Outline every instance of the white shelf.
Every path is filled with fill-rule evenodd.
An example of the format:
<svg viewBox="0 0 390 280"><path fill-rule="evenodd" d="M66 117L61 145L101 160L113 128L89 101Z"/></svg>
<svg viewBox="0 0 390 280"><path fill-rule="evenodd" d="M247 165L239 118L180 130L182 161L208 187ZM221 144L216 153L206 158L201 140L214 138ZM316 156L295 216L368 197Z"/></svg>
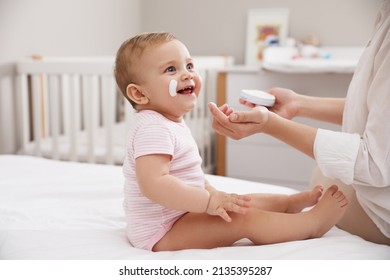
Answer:
<svg viewBox="0 0 390 280"><path fill-rule="evenodd" d="M298 51L296 48L271 47L265 50L264 55L264 59L261 66L265 70L283 73L353 73L363 50L361 47L325 47L317 49L320 56L319 58L295 58Z"/></svg>

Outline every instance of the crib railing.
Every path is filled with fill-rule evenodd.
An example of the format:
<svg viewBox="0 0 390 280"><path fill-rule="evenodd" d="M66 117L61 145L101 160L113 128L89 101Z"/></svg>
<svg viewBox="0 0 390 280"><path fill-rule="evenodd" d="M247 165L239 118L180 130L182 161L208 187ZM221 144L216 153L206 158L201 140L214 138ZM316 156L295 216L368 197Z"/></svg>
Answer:
<svg viewBox="0 0 390 280"><path fill-rule="evenodd" d="M99 58L53 58L31 59L18 62L16 66L17 78L17 107L20 153L56 159L94 163L121 164L124 159L126 134L133 122L134 111L121 95L117 89L113 75L114 57L101 57ZM196 109L186 115L185 119L192 132L197 143L203 160L203 165L205 172L214 173L214 135L211 125L210 115L207 109L207 102L216 100L216 74L217 70L232 63L232 57L212 57L194 57L197 67L203 79L203 88Z"/></svg>

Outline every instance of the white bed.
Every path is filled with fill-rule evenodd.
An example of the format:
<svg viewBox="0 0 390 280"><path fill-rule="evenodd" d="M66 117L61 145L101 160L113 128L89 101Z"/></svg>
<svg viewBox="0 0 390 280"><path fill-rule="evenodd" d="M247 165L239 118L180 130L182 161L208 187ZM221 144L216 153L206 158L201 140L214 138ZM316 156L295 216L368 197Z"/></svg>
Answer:
<svg viewBox="0 0 390 280"><path fill-rule="evenodd" d="M321 259L336 260L346 259L350 260L363 259L386 260L390 259L390 250L388 246L374 244L335 228L329 231L323 238L254 247L248 240L241 240L235 246L208 250L186 250L174 252L163 252L155 253L133 248L127 241L125 235L125 224L122 208L122 192L123 178L120 166L58 161L29 156L3 155L0 158L0 260L28 260L32 259L45 260L105 260L109 259L118 260L153 260L157 259L174 260L220 260L225 259L250 260L277 260L282 259L317 260ZM218 188L226 191L239 193L256 192L293 193L293 189L216 176L208 175L210 182Z"/></svg>

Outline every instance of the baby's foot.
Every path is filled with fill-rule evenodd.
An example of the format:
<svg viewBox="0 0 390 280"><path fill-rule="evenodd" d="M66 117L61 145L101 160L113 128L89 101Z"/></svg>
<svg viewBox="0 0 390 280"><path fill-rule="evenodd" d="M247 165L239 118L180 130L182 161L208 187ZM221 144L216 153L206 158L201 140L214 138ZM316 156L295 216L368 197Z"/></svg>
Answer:
<svg viewBox="0 0 390 280"><path fill-rule="evenodd" d="M319 200L322 194L323 190L322 186L318 185L310 190L304 191L290 196L289 200L289 204L286 212L289 213L296 213L301 212L304 208L312 206L316 204Z"/></svg>
<svg viewBox="0 0 390 280"><path fill-rule="evenodd" d="M313 237L321 237L333 227L342 217L347 209L348 201L342 191L339 191L337 185L332 185L324 194L320 201L310 210L311 214L316 215L314 221L317 221L317 229L315 229Z"/></svg>

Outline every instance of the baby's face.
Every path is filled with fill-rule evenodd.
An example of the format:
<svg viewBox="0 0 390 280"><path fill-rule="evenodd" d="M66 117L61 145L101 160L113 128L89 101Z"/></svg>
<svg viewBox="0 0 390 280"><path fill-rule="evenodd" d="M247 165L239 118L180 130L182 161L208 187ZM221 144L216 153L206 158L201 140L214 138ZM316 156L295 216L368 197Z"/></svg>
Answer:
<svg viewBox="0 0 390 280"><path fill-rule="evenodd" d="M201 88L201 80L195 69L194 63L187 49L184 44L177 40L173 40L154 47L150 47L144 51L139 61L138 74L141 78L139 84L142 88L143 94L148 97L149 101L143 108L157 111L173 121L180 121L184 115L195 107L197 98Z"/></svg>

